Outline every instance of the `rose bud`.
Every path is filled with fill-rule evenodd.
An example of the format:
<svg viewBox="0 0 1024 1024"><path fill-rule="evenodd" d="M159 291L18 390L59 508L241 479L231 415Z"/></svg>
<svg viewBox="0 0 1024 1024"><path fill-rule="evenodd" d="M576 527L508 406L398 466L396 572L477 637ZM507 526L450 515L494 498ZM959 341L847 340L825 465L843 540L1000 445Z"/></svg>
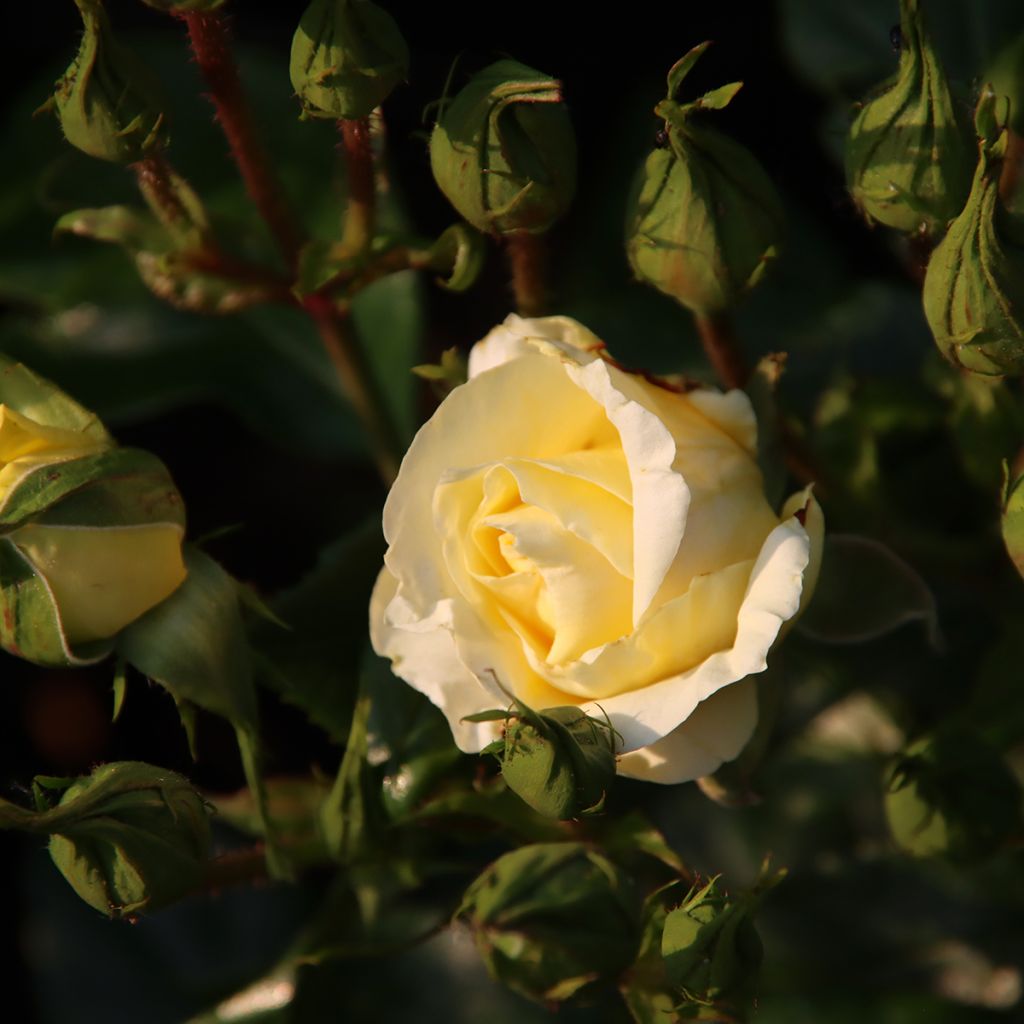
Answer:
<svg viewBox="0 0 1024 1024"><path fill-rule="evenodd" d="M517 700L513 712L489 712L470 717L469 721L486 721L501 717L506 719L503 740L497 742L492 750L501 761L503 777L509 787L539 814L558 819L576 818L600 809L616 773L614 732L607 723L590 717L574 706L556 707L537 713Z"/></svg>
<svg viewBox="0 0 1024 1024"><path fill-rule="evenodd" d="M969 182L971 158L968 134L956 110L942 67L925 31L919 0L901 0L900 55L898 73L861 107L848 135L845 158L847 183L856 204L868 219L902 231L938 234L962 208Z"/></svg>
<svg viewBox="0 0 1024 1024"><path fill-rule="evenodd" d="M502 59L475 75L451 101L443 101L430 140L431 165L436 182L460 215L478 230L492 234L545 232L566 212L575 194L577 161L575 137L558 81L515 61Z"/></svg>
<svg viewBox="0 0 1024 1024"><path fill-rule="evenodd" d="M113 638L122 628L168 596L186 577L181 551L185 517L181 499L164 465L147 452L117 448L95 416L24 367L0 356L0 598L0 645L11 653L40 664L63 665L95 660L108 654Z"/></svg>
<svg viewBox="0 0 1024 1024"><path fill-rule="evenodd" d="M523 319L512 315L469 352L467 383L452 389L409 448L385 506L383 528L389 545L369 610L374 651L391 660L393 671L443 710L460 750L477 753L500 736L497 722L470 717L516 700L540 712L571 706L614 729L618 774L667 784L700 778L739 756L758 720L757 674L764 672L787 623L795 619L812 595L820 561L823 527L822 511L806 489L776 507L765 495L754 410L745 392L683 387L630 373L606 356L600 339L569 317Z"/></svg>
<svg viewBox="0 0 1024 1024"><path fill-rule="evenodd" d="M732 897L721 891L714 879L700 889L695 886L680 906L667 914L662 939L662 952L670 982L682 992L685 1003L708 1004L740 1016L752 1005L763 952L762 944L753 922L753 915L765 892L782 878L780 874L765 879L752 891Z"/></svg>
<svg viewBox="0 0 1024 1024"><path fill-rule="evenodd" d="M901 850L918 857L940 855L954 861L970 861L987 857L1021 829L1021 788L1001 756L979 735L966 728L948 726L913 743L895 762L886 786L885 809L892 836Z"/></svg>
<svg viewBox="0 0 1024 1024"><path fill-rule="evenodd" d="M598 979L611 980L633 960L639 939L639 907L628 880L615 865L580 842L527 845L498 858L469 886L457 914L472 926L478 948L493 978L527 997L539 1001L563 1001Z"/></svg>
<svg viewBox="0 0 1024 1024"><path fill-rule="evenodd" d="M119 762L100 766L89 776L75 781L64 793L58 806L43 815L37 826L51 833L49 848L53 862L81 898L92 907L115 918L157 909L181 898L200 883L209 854L210 834L207 805L186 779L170 771L139 762Z"/></svg>
<svg viewBox="0 0 1024 1024"><path fill-rule="evenodd" d="M681 104L674 100L682 82L710 43L703 43L693 49L668 72L668 96L654 110L663 119L666 145L651 152L639 178L627 217L627 256L638 279L671 296L698 315L704 316L728 309L760 279L768 263L775 258L783 227L782 207L776 189L757 160L746 148L701 122L700 112L725 108L742 86L735 82L708 93L691 103Z"/></svg>
<svg viewBox="0 0 1024 1024"><path fill-rule="evenodd" d="M928 265L923 288L924 311L938 348L951 363L975 373L990 376L1024 374L1024 221L1004 207L999 196L1000 171L1007 147L1007 130L997 120L997 96L988 88L980 98L975 118L980 140L980 158L966 204L933 252Z"/></svg>
<svg viewBox="0 0 1024 1024"><path fill-rule="evenodd" d="M75 0L83 19L84 31L78 54L55 87L55 106L65 136L72 145L93 157L122 164L138 162L164 141L166 126L158 80L148 67L128 48L120 44L112 30L101 0Z"/></svg>
<svg viewBox="0 0 1024 1024"><path fill-rule="evenodd" d="M304 13L293 39L290 64L291 83L302 104L304 118L358 119L367 117L408 74L408 47L392 16L369 0L313 0Z"/></svg>

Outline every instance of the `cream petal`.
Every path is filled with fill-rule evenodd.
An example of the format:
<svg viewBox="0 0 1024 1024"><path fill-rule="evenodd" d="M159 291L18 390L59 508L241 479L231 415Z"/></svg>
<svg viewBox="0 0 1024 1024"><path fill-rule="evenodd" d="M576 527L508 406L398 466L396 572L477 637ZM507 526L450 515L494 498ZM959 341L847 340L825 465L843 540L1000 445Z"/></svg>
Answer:
<svg viewBox="0 0 1024 1024"><path fill-rule="evenodd" d="M712 773L724 763L735 759L750 740L756 727L758 715L757 693L755 679L747 678L722 688L700 703L686 720L664 738L648 746L623 755L618 762L617 773L627 777L665 784L675 784L693 780Z"/></svg>
<svg viewBox="0 0 1024 1024"><path fill-rule="evenodd" d="M489 688L474 676L460 659L453 636L450 602L438 604L431 619L420 619L398 596L398 582L385 567L379 575L370 600L370 638L375 653L391 660L393 672L427 697L446 715L457 745L465 752L477 752L495 736L493 724L463 722L463 717L485 710L506 705L508 701L497 686Z"/></svg>
<svg viewBox="0 0 1024 1024"><path fill-rule="evenodd" d="M538 350L538 345L552 347L577 357L580 352L596 352L604 348L603 343L587 329L571 318L560 316L529 319L511 313L503 323L493 329L471 349L468 361L468 376L471 380L482 372Z"/></svg>
<svg viewBox="0 0 1024 1024"><path fill-rule="evenodd" d="M606 713L622 738L622 749L626 752L648 746L665 737L690 716L699 703L724 686L765 670L767 655L783 624L797 613L803 584L803 576L810 559L810 537L797 518L792 517L781 524L768 535L750 575L748 587L738 614L735 640L730 648L716 652L694 668L637 690L626 692L583 706L590 714Z"/></svg>

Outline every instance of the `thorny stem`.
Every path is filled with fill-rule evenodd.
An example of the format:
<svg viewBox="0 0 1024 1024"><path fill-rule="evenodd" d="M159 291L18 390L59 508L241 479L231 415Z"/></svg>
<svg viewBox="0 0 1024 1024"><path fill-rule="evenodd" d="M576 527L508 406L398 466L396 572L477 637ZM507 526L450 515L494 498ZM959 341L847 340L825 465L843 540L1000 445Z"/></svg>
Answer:
<svg viewBox="0 0 1024 1024"><path fill-rule="evenodd" d="M154 213L163 224L172 229L195 226L194 219L184 205L174 186L174 173L164 153L158 150L141 160L131 165L136 177L139 189ZM204 236L203 241L204 247L212 241Z"/></svg>
<svg viewBox="0 0 1024 1024"><path fill-rule="evenodd" d="M257 134L252 112L246 100L235 63L230 52L226 22L219 13L183 13L195 59L210 90L209 97L251 199L269 227L288 269L295 271L301 246L301 235L286 200L284 192Z"/></svg>
<svg viewBox="0 0 1024 1024"><path fill-rule="evenodd" d="M337 122L342 141L341 146L346 163L347 181L347 199L343 233L339 249L349 258L357 257L368 250L373 239L375 214L375 182L371 131L368 117L350 120L342 119Z"/></svg>
<svg viewBox="0 0 1024 1024"><path fill-rule="evenodd" d="M713 313L706 315L695 315L695 322L703 348L718 378L727 389L743 388L747 381L749 372L738 346L731 322L727 315L722 313Z"/></svg>
<svg viewBox="0 0 1024 1024"><path fill-rule="evenodd" d="M546 267L546 257L543 235L515 231L507 237L507 249L512 275L512 282L517 310L524 317L535 317L543 315L547 312L547 293L545 281Z"/></svg>
<svg viewBox="0 0 1024 1024"><path fill-rule="evenodd" d="M382 395L378 391L362 350L350 327L349 321L339 313L331 299L321 294L314 294L306 297L303 304L316 325L326 350L336 370L343 389L368 433L375 460L383 480L389 484L395 480L403 447L385 408Z"/></svg>
<svg viewBox="0 0 1024 1024"><path fill-rule="evenodd" d="M268 875L265 848L264 844L260 843L251 847L227 853L211 860L207 865L203 880L198 891L215 892L228 886L268 881Z"/></svg>

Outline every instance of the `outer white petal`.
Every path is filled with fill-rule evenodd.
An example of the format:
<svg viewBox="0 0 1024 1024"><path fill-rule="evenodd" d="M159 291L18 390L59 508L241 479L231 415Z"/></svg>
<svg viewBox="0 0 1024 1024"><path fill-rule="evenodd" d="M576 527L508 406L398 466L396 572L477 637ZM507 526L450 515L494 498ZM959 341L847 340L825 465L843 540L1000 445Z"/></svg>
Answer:
<svg viewBox="0 0 1024 1024"><path fill-rule="evenodd" d="M620 775L665 784L673 784L693 780L712 773L724 763L735 759L749 741L757 724L758 710L756 683L754 679L748 678L727 686L700 703L686 720L663 739L649 746L626 754L619 759L617 771Z"/></svg>
<svg viewBox="0 0 1024 1024"><path fill-rule="evenodd" d="M797 613L806 569L810 559L810 537L798 520L793 516L769 533L751 572L750 582L739 612L736 636L732 647L714 654L693 669L646 687L583 706L584 710L595 715L606 713L622 738L622 751L628 752L657 743L690 717L699 704L720 689L749 675L761 672L767 667L767 655L783 624Z"/></svg>
<svg viewBox="0 0 1024 1024"><path fill-rule="evenodd" d="M604 347L599 339L575 320L561 316L531 319L522 318L515 314L510 314L503 323L493 329L471 349L468 361L468 375L470 379L485 371L535 351L539 342L547 342L564 352L596 351Z"/></svg>
<svg viewBox="0 0 1024 1024"><path fill-rule="evenodd" d="M448 618L450 607L447 602L439 604L432 618L401 622L397 627L392 620L407 614L407 609L397 596L398 582L385 567L379 575L370 600L370 632L372 647L377 654L391 659L394 673L430 699L447 717L456 743L464 752L477 752L495 737L493 723L463 723L464 716L507 704L507 698L498 691L492 693L468 670L459 657Z"/></svg>

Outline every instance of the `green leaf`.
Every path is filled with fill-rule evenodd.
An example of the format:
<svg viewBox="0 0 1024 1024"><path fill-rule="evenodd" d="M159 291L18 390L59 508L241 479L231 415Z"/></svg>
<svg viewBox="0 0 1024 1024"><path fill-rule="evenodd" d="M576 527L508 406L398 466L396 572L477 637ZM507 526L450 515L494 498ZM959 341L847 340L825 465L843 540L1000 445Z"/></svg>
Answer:
<svg viewBox="0 0 1024 1024"><path fill-rule="evenodd" d="M864 643L879 638L908 623L919 621L923 623L929 643L937 649L942 643L934 597L924 580L909 564L880 542L862 536L836 534L826 537L821 574L814 597L796 628L811 638L825 643L846 644Z"/></svg>

